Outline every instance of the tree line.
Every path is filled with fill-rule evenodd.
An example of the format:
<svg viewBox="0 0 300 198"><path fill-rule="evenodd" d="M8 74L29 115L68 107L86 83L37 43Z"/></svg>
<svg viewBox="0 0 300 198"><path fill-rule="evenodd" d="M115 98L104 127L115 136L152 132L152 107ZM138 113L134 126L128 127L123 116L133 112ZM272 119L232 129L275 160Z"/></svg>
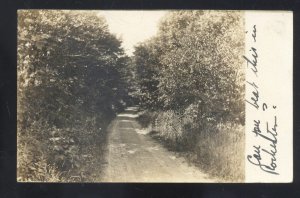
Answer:
<svg viewBox="0 0 300 198"><path fill-rule="evenodd" d="M23 10L18 12L18 138L18 175L20 180L46 180L46 174L35 174L39 168L41 172L48 172L43 167L50 164L54 172L56 167L60 172L80 168L86 160L83 156L87 155L89 151L85 147L85 145L92 145L101 133L104 142L105 128L115 113L121 111L128 101L128 78L130 74L127 67L131 59L126 56L121 46L121 40L109 32L105 19L93 11L56 11L34 10Z"/></svg>
<svg viewBox="0 0 300 198"><path fill-rule="evenodd" d="M175 11L169 13L160 23L158 34L152 38L136 47L134 54L134 60L140 87L136 94L141 100L141 104L148 108L155 109L170 109L179 111L186 108L192 104L198 107L197 114L199 121L208 118L217 120L224 119L234 120L243 123L244 113L244 99L243 95L244 89L244 75L240 54L244 46L243 34L242 29L235 28L242 24L240 13L236 12L213 12L207 13L207 11Z"/></svg>
<svg viewBox="0 0 300 198"><path fill-rule="evenodd" d="M179 148L192 153L198 164L204 165L204 169L223 176L242 179L243 168L233 170L234 165L242 165L243 153L238 150L243 150L243 130L245 113L244 106L244 82L245 78L240 55L244 50L244 24L241 12L213 11L171 11L160 21L157 35L136 46L133 57L127 56L121 46L122 40L109 32L106 20L94 11L69 11L23 10L18 12L18 97L17 101L18 113L18 161L18 181L91 181L91 168L87 165L103 161L104 153L99 157L99 145L105 148L106 128L115 115L126 106L137 103L145 110L145 114L140 116L140 121L145 127L150 126L174 148ZM236 158L221 158L222 152L236 152ZM77 174L84 171L85 176Z"/></svg>
<svg viewBox="0 0 300 198"><path fill-rule="evenodd" d="M161 139L165 140L167 145L174 149L192 153L190 158L204 169L223 178L228 178L234 181L242 180L244 172L243 166L244 134L243 128L245 120L244 95L245 89L244 85L245 77L242 56L244 52L244 22L242 12L230 11L211 11L189 10L187 11L171 11L160 21L158 33L148 40L136 46L133 59L137 80L138 87L134 95L138 98L142 107L147 110L140 118L142 126L151 128L152 132ZM229 155L233 157L222 158Z"/></svg>

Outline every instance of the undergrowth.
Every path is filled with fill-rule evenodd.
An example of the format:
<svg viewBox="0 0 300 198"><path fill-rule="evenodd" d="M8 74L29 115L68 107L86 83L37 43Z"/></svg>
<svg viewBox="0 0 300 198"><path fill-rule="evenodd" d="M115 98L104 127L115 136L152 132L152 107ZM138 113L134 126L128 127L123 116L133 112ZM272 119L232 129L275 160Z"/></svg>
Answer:
<svg viewBox="0 0 300 198"><path fill-rule="evenodd" d="M144 112L137 120L142 124L140 125L150 131L149 135L160 142L170 150L178 152L190 162L194 164L212 176L226 182L240 182L244 181L244 142L244 125L227 122L213 123L207 122L204 128L195 123L192 114L186 111L182 114L177 114L173 111L157 112Z"/></svg>
<svg viewBox="0 0 300 198"><path fill-rule="evenodd" d="M34 122L26 131L26 133L22 133L21 128L18 132L17 137L17 143L18 147L17 152L17 181L22 182L72 182L97 181L101 175L101 164L104 160L104 155L106 143L106 128L109 122L103 123L102 121L102 129L94 118L92 122L87 121L85 125L74 127L57 128L52 126L44 125L38 122ZM97 168L97 170L93 172L93 168Z"/></svg>

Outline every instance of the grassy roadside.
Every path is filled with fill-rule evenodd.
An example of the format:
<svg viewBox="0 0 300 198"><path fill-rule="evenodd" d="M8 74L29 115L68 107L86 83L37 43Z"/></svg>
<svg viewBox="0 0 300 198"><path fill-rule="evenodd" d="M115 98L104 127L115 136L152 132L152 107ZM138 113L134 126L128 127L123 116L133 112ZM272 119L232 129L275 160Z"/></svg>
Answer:
<svg viewBox="0 0 300 198"><path fill-rule="evenodd" d="M102 163L104 162L106 146L107 146L107 131L106 129L110 121L110 119L99 121L100 118L94 117L89 117L85 123L86 124L70 127L57 128L42 124L38 122L33 123L26 131L26 133L21 133L22 129L18 131L17 142L18 140L17 159L17 180L21 182L92 182L100 179L102 171Z"/></svg>
<svg viewBox="0 0 300 198"><path fill-rule="evenodd" d="M176 152L187 159L188 162L192 163L214 177L216 177L225 182L242 182L244 179L244 125L228 123L208 124L201 130L198 125L192 122L193 120L188 114L180 115L177 114L172 111L162 112L156 112L144 111L137 119L143 128L146 128L150 136L162 144L168 149Z"/></svg>

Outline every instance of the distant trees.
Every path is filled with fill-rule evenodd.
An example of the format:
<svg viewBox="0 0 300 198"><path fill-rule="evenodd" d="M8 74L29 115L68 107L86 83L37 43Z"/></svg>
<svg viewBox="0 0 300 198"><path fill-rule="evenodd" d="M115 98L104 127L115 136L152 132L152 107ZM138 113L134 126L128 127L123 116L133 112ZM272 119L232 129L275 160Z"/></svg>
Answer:
<svg viewBox="0 0 300 198"><path fill-rule="evenodd" d="M198 121L202 121L206 119L213 120L219 120L226 119L243 123L244 115L244 73L242 69L242 61L240 57L240 52L243 51L244 41L243 24L243 20L239 12L195 11L171 11L160 23L158 35L148 41L143 43L136 47L135 56L135 63L140 85L140 93L141 103L150 108L160 108L180 111L192 105L197 113Z"/></svg>
<svg viewBox="0 0 300 198"><path fill-rule="evenodd" d="M156 41L153 37L153 40L149 40L149 42L141 44L138 46L136 46L133 59L137 75L137 80L139 87L137 96L140 100L141 104L148 108L153 109L157 109L162 107L162 104L159 99L159 94L158 86L160 81L159 76L160 63L159 56L159 49Z"/></svg>
<svg viewBox="0 0 300 198"><path fill-rule="evenodd" d="M46 145L42 153L48 156L48 162L52 161L56 165L66 169L78 164L81 159L76 162L76 158L80 157L80 152L75 150L80 148L79 143L83 142L89 132L99 133L116 112L121 110L125 104L128 97L127 67L130 60L125 54L121 46L121 41L109 32L105 20L95 12L73 11L22 10L18 12L18 137L21 142L17 145L22 146L27 137L34 137L38 140L40 145ZM67 145L76 139L80 140L76 148L71 151ZM26 165L22 164L19 170L26 169ZM33 158L39 159L38 155L34 154ZM18 160L24 157L20 153Z"/></svg>

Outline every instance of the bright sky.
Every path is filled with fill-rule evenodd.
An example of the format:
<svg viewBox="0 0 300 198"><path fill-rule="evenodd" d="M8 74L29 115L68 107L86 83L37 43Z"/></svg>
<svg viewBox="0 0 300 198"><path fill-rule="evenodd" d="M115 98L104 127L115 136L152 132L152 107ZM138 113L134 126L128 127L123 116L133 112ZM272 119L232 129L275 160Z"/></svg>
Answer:
<svg viewBox="0 0 300 198"><path fill-rule="evenodd" d="M155 35L158 29L157 25L161 18L165 15L167 11L99 11L99 15L101 15L105 17L109 26L110 31L114 34L121 37L123 41L123 46L125 51L128 55L132 55L134 50L134 46L138 43L143 41Z"/></svg>

